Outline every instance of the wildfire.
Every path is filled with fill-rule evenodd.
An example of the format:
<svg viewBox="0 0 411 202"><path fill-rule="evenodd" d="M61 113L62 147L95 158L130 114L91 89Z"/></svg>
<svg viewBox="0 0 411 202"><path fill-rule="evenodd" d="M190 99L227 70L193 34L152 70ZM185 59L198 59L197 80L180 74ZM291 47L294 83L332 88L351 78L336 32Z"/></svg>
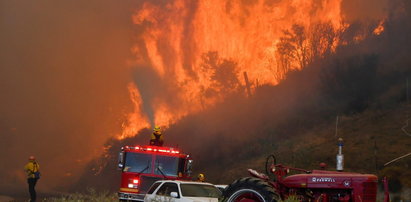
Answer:
<svg viewBox="0 0 411 202"><path fill-rule="evenodd" d="M128 114L127 121L128 122L123 123L122 127L123 129L121 134L116 137L119 139L123 139L125 138L134 136L140 129L145 128L150 126L146 118L143 114L141 108L142 101L138 90L134 84L130 83L128 87L130 94L130 98L134 105L134 110L132 113Z"/></svg>
<svg viewBox="0 0 411 202"><path fill-rule="evenodd" d="M306 34L307 41L292 50L287 50L287 42L294 42L302 35L297 31L318 30L332 32L341 28L341 0L305 0L279 1L257 0L253 1L205 0L199 1L185 0L163 1L147 1L141 3L140 8L136 10L132 18L134 23L139 30L138 39L133 51L136 57L135 68L152 68L160 79L173 89L171 97L151 99L149 105L154 112L154 120L150 120L144 113L142 105L146 100L138 91L146 86L129 85L130 96L135 106L135 110L129 116L120 139L132 136L140 129L154 124L168 126L187 114L198 111L223 99L226 94L243 89L245 84L243 74L247 73L251 89L258 84L277 84L283 77L284 72L294 68L301 68L309 61L310 57L316 57L335 48L336 40L330 35L317 37ZM317 44L318 48L314 51L307 53L313 43ZM279 47L283 48L284 55L280 55ZM295 62L285 62L291 58L295 58ZM285 36L285 30L290 30L289 35ZM288 57L284 51L289 51ZM321 24L329 26L317 26Z"/></svg>
<svg viewBox="0 0 411 202"><path fill-rule="evenodd" d="M385 21L383 20L381 21L380 21L379 25L374 29L373 34L378 35L380 35L384 30L384 23Z"/></svg>

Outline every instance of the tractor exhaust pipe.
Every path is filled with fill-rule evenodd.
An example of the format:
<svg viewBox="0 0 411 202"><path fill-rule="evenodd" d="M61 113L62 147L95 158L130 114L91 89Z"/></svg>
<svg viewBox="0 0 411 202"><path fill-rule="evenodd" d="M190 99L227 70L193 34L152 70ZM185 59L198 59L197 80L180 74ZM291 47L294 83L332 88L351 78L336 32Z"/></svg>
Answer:
<svg viewBox="0 0 411 202"><path fill-rule="evenodd" d="M336 157L336 167L337 171L341 172L343 171L344 163L344 157L342 153L343 144L343 140L344 139L340 138L338 140L338 153Z"/></svg>

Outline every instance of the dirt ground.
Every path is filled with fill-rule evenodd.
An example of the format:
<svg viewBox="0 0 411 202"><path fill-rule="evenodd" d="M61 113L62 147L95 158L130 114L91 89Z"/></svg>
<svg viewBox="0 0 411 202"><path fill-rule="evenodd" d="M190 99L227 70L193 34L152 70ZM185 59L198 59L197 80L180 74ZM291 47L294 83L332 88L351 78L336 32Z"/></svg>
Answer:
<svg viewBox="0 0 411 202"><path fill-rule="evenodd" d="M0 195L0 202L11 202L14 201L12 202L16 201L14 198L7 196Z"/></svg>

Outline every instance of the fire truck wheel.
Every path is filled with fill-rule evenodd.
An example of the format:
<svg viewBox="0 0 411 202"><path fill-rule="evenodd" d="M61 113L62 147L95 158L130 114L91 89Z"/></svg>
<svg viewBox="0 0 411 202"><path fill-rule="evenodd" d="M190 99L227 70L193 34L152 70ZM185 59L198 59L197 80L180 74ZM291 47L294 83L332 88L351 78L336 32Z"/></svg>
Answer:
<svg viewBox="0 0 411 202"><path fill-rule="evenodd" d="M275 202L280 201L280 197L268 183L258 178L247 177L236 180L225 189L223 201L226 202L245 202L249 201L264 202Z"/></svg>

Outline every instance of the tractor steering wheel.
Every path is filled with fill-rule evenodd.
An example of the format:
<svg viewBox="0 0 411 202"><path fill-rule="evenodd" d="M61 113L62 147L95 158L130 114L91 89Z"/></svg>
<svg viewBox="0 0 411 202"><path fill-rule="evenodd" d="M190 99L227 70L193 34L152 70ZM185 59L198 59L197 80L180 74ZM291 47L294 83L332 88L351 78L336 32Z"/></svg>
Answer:
<svg viewBox="0 0 411 202"><path fill-rule="evenodd" d="M272 169L276 167L274 166L277 165L276 159L274 155L272 154L270 155L266 158L265 168L266 174L270 179L274 179L275 178L275 174L274 174Z"/></svg>

